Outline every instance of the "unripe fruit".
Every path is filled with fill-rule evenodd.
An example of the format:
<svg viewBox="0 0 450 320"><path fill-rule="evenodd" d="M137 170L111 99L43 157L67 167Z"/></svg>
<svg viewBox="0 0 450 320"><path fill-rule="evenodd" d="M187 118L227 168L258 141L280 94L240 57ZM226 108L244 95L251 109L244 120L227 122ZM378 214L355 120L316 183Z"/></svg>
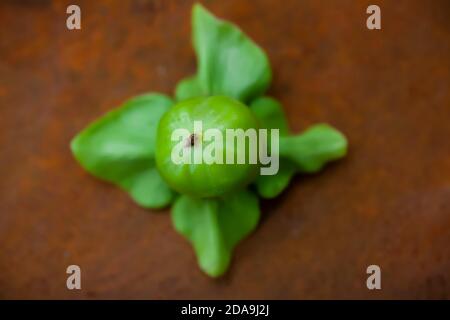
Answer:
<svg viewBox="0 0 450 320"><path fill-rule="evenodd" d="M224 96L213 96L189 99L178 103L174 106L162 117L158 126L156 144L156 163L160 173L166 182L176 191L196 197L212 197L219 196L244 186L254 179L258 171L258 164L249 162L249 143L247 139L244 148L235 140L226 139L227 135L226 129L241 129L245 131L249 128L259 130L259 123L249 108L240 102ZM195 163L193 153L204 156L211 154L220 158L222 163L210 163L205 163L204 158L202 163ZM172 156L174 151L191 152L190 163L175 163ZM204 133L209 129L217 129L216 132L220 132L222 144L215 144L214 152L207 152L213 150L211 145L219 140ZM179 139L173 139L173 133L178 129L185 129L188 134ZM236 163L236 154L240 152L245 152L245 164ZM227 163L227 152L235 155L233 163ZM198 132L194 131L195 124L201 122L202 131Z"/></svg>

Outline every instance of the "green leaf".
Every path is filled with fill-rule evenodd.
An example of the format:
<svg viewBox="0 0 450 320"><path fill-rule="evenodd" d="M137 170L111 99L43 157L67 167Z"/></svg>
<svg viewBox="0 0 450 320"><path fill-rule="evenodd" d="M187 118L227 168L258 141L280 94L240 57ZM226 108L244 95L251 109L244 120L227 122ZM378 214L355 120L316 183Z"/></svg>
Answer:
<svg viewBox="0 0 450 320"><path fill-rule="evenodd" d="M158 94L147 94L132 99L123 104L122 107L108 113L87 127L74 138L71 143L72 152L83 168L98 178L111 182L126 190L139 205L152 208L159 208L167 205L172 201L174 194L162 179L156 169L154 160L156 129L160 118L170 107L173 103L168 97Z"/></svg>
<svg viewBox="0 0 450 320"><path fill-rule="evenodd" d="M269 97L261 97L252 101L250 108L254 113L260 122L261 128L272 129L279 129L280 136L286 136L289 132L287 120L281 105L277 100ZM280 164L278 173L275 175L259 175L255 182L257 190L260 196L264 198L273 198L279 195L288 185L295 172L295 165L286 159L280 159Z"/></svg>
<svg viewBox="0 0 450 320"><path fill-rule="evenodd" d="M204 95L198 83L197 77L196 76L193 76L183 79L177 84L175 92L175 97L177 101L180 101L185 100L191 98L202 96Z"/></svg>
<svg viewBox="0 0 450 320"><path fill-rule="evenodd" d="M172 219L175 229L190 241L194 248L200 268L207 274L212 277L216 277L222 275L227 269L229 265L234 247L246 236L256 228L260 215L258 199L253 193L245 190L231 194L219 199L215 199L209 198L205 199L193 198L183 195L177 199L172 208Z"/></svg>
<svg viewBox="0 0 450 320"><path fill-rule="evenodd" d="M272 129L279 129L280 136L286 136L289 132L288 123L282 107L280 103L276 100L272 98L263 96L265 97L260 97L252 101L250 105L250 108L256 116L260 122L261 128Z"/></svg>
<svg viewBox="0 0 450 320"><path fill-rule="evenodd" d="M257 45L236 26L228 22L218 19L199 4L195 4L193 8L192 20L193 30L193 42L197 57L198 68L197 79L202 92L207 95L225 95L246 102L264 93L270 83L271 77L271 72L268 58L261 48Z"/></svg>
<svg viewBox="0 0 450 320"><path fill-rule="evenodd" d="M129 192L134 201L143 207L150 208L162 208L168 205L173 201L175 193L169 187L160 175L153 163L153 166L137 173L122 181L122 184L118 184Z"/></svg>
<svg viewBox="0 0 450 320"><path fill-rule="evenodd" d="M297 170L308 173L318 172L327 162L339 159L345 156L347 151L347 141L345 137L341 132L326 124L318 124L312 126L300 135L280 137L280 156L289 159L297 166Z"/></svg>
<svg viewBox="0 0 450 320"><path fill-rule="evenodd" d="M277 197L288 186L290 181L294 175L296 171L295 165L291 162L285 159L280 159L280 164L278 173L274 175L259 175L255 182L257 190L260 196L264 198L269 199Z"/></svg>
<svg viewBox="0 0 450 320"><path fill-rule="evenodd" d="M250 107L261 123L261 127L269 129L280 128L280 164L278 173L275 175L262 175L258 176L255 182L257 190L261 197L266 198L273 198L277 196L288 186L291 179L297 171L306 172L318 172L327 162L341 158L346 154L347 146L347 142L344 136L338 131L330 126L325 124L321 124L313 126L300 135L293 136L289 136L288 124L281 105L276 100L266 97L259 97L251 103Z"/></svg>

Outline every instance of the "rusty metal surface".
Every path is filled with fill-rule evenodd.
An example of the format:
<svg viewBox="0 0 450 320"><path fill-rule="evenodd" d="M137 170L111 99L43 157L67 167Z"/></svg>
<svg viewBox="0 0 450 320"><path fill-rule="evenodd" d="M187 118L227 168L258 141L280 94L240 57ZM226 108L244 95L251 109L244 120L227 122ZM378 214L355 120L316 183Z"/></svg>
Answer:
<svg viewBox="0 0 450 320"><path fill-rule="evenodd" d="M129 97L149 90L170 93L179 79L195 71L195 58L190 43L190 1L79 1L82 11L82 31L68 31L65 27L67 1L0 1L0 298L145 298L272 298L450 298L450 47L450 6L448 1L377 1L382 10L382 31L368 31L365 26L367 1L249 1L207 1L205 5L218 15L235 22L268 52L274 72L274 80L270 92L284 104L292 128L297 132L315 122L326 121L345 132L350 142L350 155L318 175L297 177L286 192L276 200L263 202L263 220L256 232L238 246L231 268L225 277L214 281L201 273L189 244L172 229L168 211L156 212L139 208L121 190L96 180L83 171L70 154L69 141L85 125ZM65 288L66 266L77 263L82 269L82 291L70 291ZM366 266L377 263L382 268L382 291L369 291L366 287Z"/></svg>

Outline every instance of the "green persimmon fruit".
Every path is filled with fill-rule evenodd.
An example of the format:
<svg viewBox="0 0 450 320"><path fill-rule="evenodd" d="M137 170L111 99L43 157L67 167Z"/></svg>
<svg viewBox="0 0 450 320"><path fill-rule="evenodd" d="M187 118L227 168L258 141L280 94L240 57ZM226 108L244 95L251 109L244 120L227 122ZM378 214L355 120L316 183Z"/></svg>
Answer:
<svg viewBox="0 0 450 320"><path fill-rule="evenodd" d="M250 148L251 144L250 139L245 138L245 144L238 143L237 139L227 139L227 135L230 131L237 132L229 129L239 129L245 132L249 129L259 130L259 122L249 108L237 100L224 96L213 96L192 98L179 102L165 113L158 124L155 155L157 167L164 180L174 189L181 193L200 198L213 197L219 196L244 186L251 182L257 175L259 166L254 161L250 161L249 153L255 150ZM174 161L173 155L183 154L188 156L182 159L190 161ZM245 155L245 163L237 160L239 153ZM176 131L185 133L182 135L174 135Z"/></svg>

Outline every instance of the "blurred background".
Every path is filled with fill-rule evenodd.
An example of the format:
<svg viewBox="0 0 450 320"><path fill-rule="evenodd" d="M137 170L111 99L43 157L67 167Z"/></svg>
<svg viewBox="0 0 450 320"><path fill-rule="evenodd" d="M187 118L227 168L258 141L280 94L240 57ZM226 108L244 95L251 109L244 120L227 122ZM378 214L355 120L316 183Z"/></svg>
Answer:
<svg viewBox="0 0 450 320"><path fill-rule="evenodd" d="M70 139L90 122L133 95L151 91L172 94L178 80L195 72L196 62L190 39L190 10L193 2L181 0L90 1L2 0L0 4L0 220L0 298L61 299L139 298L145 299L297 299L450 298L450 2L446 0L408 0L386 1L344 0L326 1L304 0L214 0L201 2L215 14L237 24L269 54L274 76L269 92L283 103L293 132L297 132L316 122L328 122L343 131L350 140L350 156L314 176L297 176L279 199L262 202L263 219L257 230L237 247L231 268L224 277L214 280L201 273L190 245L172 229L168 210L154 211L138 208L124 192L111 185L92 178L74 161L69 148ZM66 287L66 267L72 264L80 265L82 272L82 290L69 291ZM75 3L81 7L81 30L70 31L66 27L66 7ZM372 4L380 5L382 29L371 31L366 28L366 8ZM382 290L368 290L366 268L372 264L380 265L382 273Z"/></svg>

